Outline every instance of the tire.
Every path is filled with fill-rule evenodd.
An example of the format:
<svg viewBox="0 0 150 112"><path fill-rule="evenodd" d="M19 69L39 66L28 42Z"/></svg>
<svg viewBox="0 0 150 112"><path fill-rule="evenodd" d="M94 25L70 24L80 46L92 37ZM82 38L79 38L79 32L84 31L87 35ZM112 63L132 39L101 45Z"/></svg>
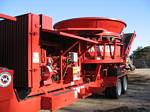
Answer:
<svg viewBox="0 0 150 112"><path fill-rule="evenodd" d="M119 78L116 85L116 86L114 90L115 97L114 95L115 98L119 98L121 96L122 88L121 80ZM116 91L116 92L115 93L115 91Z"/></svg>
<svg viewBox="0 0 150 112"><path fill-rule="evenodd" d="M128 86L128 81L127 76L124 76L122 79L122 94L125 94L127 92Z"/></svg>
<svg viewBox="0 0 150 112"><path fill-rule="evenodd" d="M122 91L122 86L121 81L119 78L118 80L115 87L112 87L106 88L105 92L105 96L108 98L118 99L121 95Z"/></svg>
<svg viewBox="0 0 150 112"><path fill-rule="evenodd" d="M104 93L106 98L111 98L111 88L109 87L105 89Z"/></svg>

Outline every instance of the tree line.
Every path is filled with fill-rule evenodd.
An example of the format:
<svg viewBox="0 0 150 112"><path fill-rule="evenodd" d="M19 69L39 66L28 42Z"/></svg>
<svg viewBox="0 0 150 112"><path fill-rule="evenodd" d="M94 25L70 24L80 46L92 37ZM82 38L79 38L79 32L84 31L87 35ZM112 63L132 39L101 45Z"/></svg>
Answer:
<svg viewBox="0 0 150 112"><path fill-rule="evenodd" d="M141 46L139 47L135 50L133 52L131 55L131 58L136 59L144 59L149 60L150 58L150 46L142 47Z"/></svg>

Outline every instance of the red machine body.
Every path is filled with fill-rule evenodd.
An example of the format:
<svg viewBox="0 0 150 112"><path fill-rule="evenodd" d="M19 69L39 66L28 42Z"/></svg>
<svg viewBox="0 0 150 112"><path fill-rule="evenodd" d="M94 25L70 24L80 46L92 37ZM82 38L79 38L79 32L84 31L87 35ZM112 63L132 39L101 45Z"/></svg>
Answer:
<svg viewBox="0 0 150 112"><path fill-rule="evenodd" d="M41 109L47 109L52 111L56 111L56 110L72 103L79 99L84 98L94 93L98 93L104 92L108 96L118 98L121 94L120 92L124 93L127 89L125 85L127 80L127 76L124 70L126 59L126 57L129 53L131 46L133 40L135 36L135 33L123 34L122 31L126 26L124 22L120 20L111 19L94 17L78 18L67 20L60 22L54 25L54 30L52 27L52 18L44 15L38 15L30 13L24 15L18 16L16 21L14 22L6 20L0 21L0 54L3 54L0 59L0 63L4 66L14 69L13 88L12 85L10 91L6 90L13 98L8 97L10 106L5 110L0 106L0 108L1 112L37 112ZM0 105L8 105L2 101L0 96ZM118 88L123 86L125 88L118 89ZM3 49L5 46L5 50Z"/></svg>

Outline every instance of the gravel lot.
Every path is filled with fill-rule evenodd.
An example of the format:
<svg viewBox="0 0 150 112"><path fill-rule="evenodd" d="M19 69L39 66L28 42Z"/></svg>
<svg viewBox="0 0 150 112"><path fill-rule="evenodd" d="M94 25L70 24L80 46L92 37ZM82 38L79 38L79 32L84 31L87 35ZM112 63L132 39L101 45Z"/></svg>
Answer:
<svg viewBox="0 0 150 112"><path fill-rule="evenodd" d="M94 95L88 98L82 100L60 110L57 112L150 112L150 69L136 69L134 72L130 73L129 74L129 82L128 91L126 95L123 95L119 98L121 99L114 100L116 99L107 99L102 95ZM43 112L50 112L48 111L40 111Z"/></svg>

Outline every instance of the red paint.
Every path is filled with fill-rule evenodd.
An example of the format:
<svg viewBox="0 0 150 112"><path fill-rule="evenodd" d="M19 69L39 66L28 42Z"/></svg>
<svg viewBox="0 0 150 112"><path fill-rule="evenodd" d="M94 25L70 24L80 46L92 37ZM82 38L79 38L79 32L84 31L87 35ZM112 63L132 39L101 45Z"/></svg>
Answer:
<svg viewBox="0 0 150 112"><path fill-rule="evenodd" d="M118 33L120 34L125 27L126 27L126 23L120 20L106 18L94 17L84 17L82 18L77 18L66 20L59 22L58 23L54 25L54 28L59 31L69 32L75 34L80 34L80 32L77 33L72 32L75 30L77 32L77 31L81 31L81 34L86 31L89 31L95 33L93 32L98 33L100 33L95 31L97 30L101 31L100 32L104 30L111 32Z"/></svg>
<svg viewBox="0 0 150 112"><path fill-rule="evenodd" d="M1 84L0 87L0 93L1 91L0 98L0 102L1 102L12 99L13 97L13 95L9 93L12 93L13 91L12 87L13 89L13 71L11 70L4 70L0 69L0 75L3 73L9 73L11 76L11 80L10 84L6 87L1 87Z"/></svg>
<svg viewBox="0 0 150 112"><path fill-rule="evenodd" d="M0 62L2 66L6 66L13 69L14 73L13 77L14 87L11 85L4 90L0 88L0 92L2 92L2 95L7 97L7 100L3 101L3 97L0 96L0 109L3 112L31 112L37 112L41 109L48 109L54 111L58 109L68 105L76 101L81 98L85 98L93 93L99 93L104 91L107 87L111 87L116 85L118 78L125 76L122 65L123 67L126 61L126 57L129 53L135 34L133 34L128 45L121 41L122 37L120 35L122 31L126 25L123 21L111 19L95 17L87 18L79 18L67 20L57 23L54 27L54 31L52 28L52 18L44 15L38 15L30 13L25 15L17 16L17 22L7 21L0 21L0 31L1 29L0 38L0 55ZM48 66L47 59L50 54L53 59L53 63L50 65L55 72L50 74L45 70L41 71L43 66ZM116 75L110 76L109 69L115 69L116 65L120 68L123 75L115 76ZM70 51L73 55L74 62L70 61L71 60L69 56ZM18 94L24 93L24 92L28 93L21 96L25 96L25 98L18 97L17 93ZM41 76L45 72L46 77ZM4 110L5 107L8 106L7 110ZM79 68L73 70L73 67ZM79 78L74 75L78 74ZM44 83L42 82L47 81Z"/></svg>

